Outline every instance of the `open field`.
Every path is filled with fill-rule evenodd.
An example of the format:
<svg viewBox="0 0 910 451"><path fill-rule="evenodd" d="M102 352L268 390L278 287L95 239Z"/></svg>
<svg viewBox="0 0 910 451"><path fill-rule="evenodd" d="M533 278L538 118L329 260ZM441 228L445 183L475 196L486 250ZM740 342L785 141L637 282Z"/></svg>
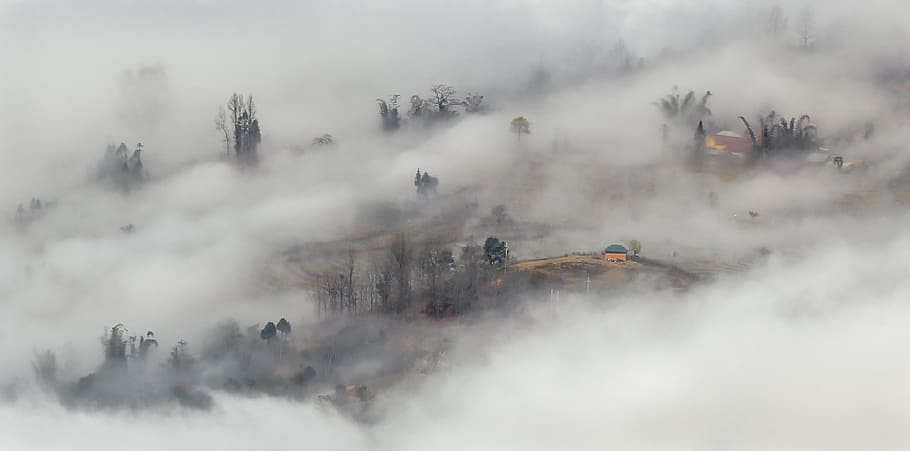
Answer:
<svg viewBox="0 0 910 451"><path fill-rule="evenodd" d="M597 292L624 287L636 281L649 281L659 288L685 288L697 279L673 266L644 261L609 262L596 255L576 255L518 262L511 267L517 271L537 273L569 290L582 292L588 289L588 283L590 279L590 290Z"/></svg>

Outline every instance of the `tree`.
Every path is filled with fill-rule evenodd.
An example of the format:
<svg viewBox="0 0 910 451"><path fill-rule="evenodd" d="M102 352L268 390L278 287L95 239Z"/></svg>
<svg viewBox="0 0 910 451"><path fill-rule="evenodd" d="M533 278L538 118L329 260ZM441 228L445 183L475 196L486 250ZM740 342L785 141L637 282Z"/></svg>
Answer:
<svg viewBox="0 0 910 451"><path fill-rule="evenodd" d="M382 129L387 132L392 132L398 130L400 126L399 101L400 95L396 94L390 97L388 101L378 98L377 101L379 107L382 124Z"/></svg>
<svg viewBox="0 0 910 451"><path fill-rule="evenodd" d="M393 272L390 267L392 265L384 265L375 272L377 272L375 280L375 288L380 301L380 307L384 310L388 310L390 307L389 303L392 293L392 281L394 277Z"/></svg>
<svg viewBox="0 0 910 451"><path fill-rule="evenodd" d="M667 119L678 123L682 123L689 127L698 121L702 121L712 114L707 104L712 94L709 90L696 102L696 96L694 91L690 90L685 96L681 98L675 86L673 92L657 102L658 106Z"/></svg>
<svg viewBox="0 0 910 451"><path fill-rule="evenodd" d="M182 339L180 339L171 351L168 363L173 369L180 372L184 372L188 370L194 362L194 360L188 350L188 342Z"/></svg>
<svg viewBox="0 0 910 451"><path fill-rule="evenodd" d="M47 350L41 353L34 352L34 359L32 364L35 375L39 382L49 387L53 387L57 381L56 377L58 365L55 354L51 350Z"/></svg>
<svg viewBox="0 0 910 451"><path fill-rule="evenodd" d="M697 168L701 166L706 151L707 135L704 126L703 121L699 121L695 132L693 138L692 151L690 157L690 164Z"/></svg>
<svg viewBox="0 0 910 451"><path fill-rule="evenodd" d="M234 127L228 125L228 121L227 114L224 107L220 107L214 121L216 130L220 131L222 133L226 156L230 156L230 147L232 139L231 129Z"/></svg>
<svg viewBox="0 0 910 451"><path fill-rule="evenodd" d="M506 242L502 241L495 237L488 237L483 246L485 255L488 263L493 266L504 266L508 261L509 250Z"/></svg>
<svg viewBox="0 0 910 451"><path fill-rule="evenodd" d="M414 181L418 195L425 197L436 193L439 182L437 178L429 175L428 172L421 173L419 168L418 169Z"/></svg>
<svg viewBox="0 0 910 451"><path fill-rule="evenodd" d="M105 355L104 366L110 368L126 367L126 348L127 342L125 338L128 332L126 328L123 324L119 323L106 332L102 339L102 344L104 345Z"/></svg>
<svg viewBox="0 0 910 451"><path fill-rule="evenodd" d="M260 334L260 338L270 343L273 338L277 335L277 330L276 325L272 322L268 322L265 327L261 330Z"/></svg>
<svg viewBox="0 0 910 451"><path fill-rule="evenodd" d="M277 331L281 333L281 341L279 344L279 361L281 361L284 342L291 331L291 326L289 322L285 318L281 318L278 322L276 327Z"/></svg>
<svg viewBox="0 0 910 451"><path fill-rule="evenodd" d="M334 137L330 134L324 134L317 137L312 140L312 146L333 146L335 143Z"/></svg>
<svg viewBox="0 0 910 451"><path fill-rule="evenodd" d="M138 355L140 359L146 359L152 347L158 348L159 344L155 336L154 332L148 330L145 337L140 337L139 346L139 350Z"/></svg>
<svg viewBox="0 0 910 451"><path fill-rule="evenodd" d="M491 211L491 215L495 218L497 225L502 225L508 218L508 213L505 205L499 204L494 207Z"/></svg>
<svg viewBox="0 0 910 451"><path fill-rule="evenodd" d="M768 115L758 118L762 128L762 138L761 147L766 151L777 151L783 149L808 149L815 147L817 138L817 127L811 123L811 117L805 113L799 119L792 117L788 122L785 117L779 116L772 110Z"/></svg>
<svg viewBox="0 0 910 451"><path fill-rule="evenodd" d="M412 95L409 102L410 106L408 111L408 115L413 118L420 118L424 116L426 112L430 107L430 102L421 98L419 95Z"/></svg>
<svg viewBox="0 0 910 451"><path fill-rule="evenodd" d="M257 161L257 148L261 141L261 131L257 115L256 106L251 95L244 97L244 94L233 93L227 103L227 108L233 129L233 138L235 157L242 163L251 164Z"/></svg>
<svg viewBox="0 0 910 451"><path fill-rule="evenodd" d="M792 117L788 122L785 117L779 117L775 111L771 111L767 116L759 117L760 131L760 139L755 133L749 122L742 115L740 118L748 132L753 144L752 160L778 154L784 151L799 151L812 150L818 146L818 136L817 127L811 123L810 115L802 115L799 119Z"/></svg>
<svg viewBox="0 0 910 451"><path fill-rule="evenodd" d="M466 113L482 113L486 111L486 105L483 104L484 96L471 93L469 93L462 102Z"/></svg>
<svg viewBox="0 0 910 451"><path fill-rule="evenodd" d="M775 4L769 11L766 17L765 30L768 35L772 37L778 37L787 27L787 19L780 4Z"/></svg>
<svg viewBox="0 0 910 451"><path fill-rule="evenodd" d="M410 278L411 274L410 270L411 264L411 250L408 241L403 233L402 233L392 242L388 252L389 261L393 274L394 279L397 281L398 297L395 307L396 313L401 313L410 307L411 295Z"/></svg>
<svg viewBox="0 0 910 451"><path fill-rule="evenodd" d="M444 116L447 115L454 114L454 111L450 111L451 99L457 91L453 87L445 84L436 84L431 87L432 98L430 101L433 105L437 113Z"/></svg>
<svg viewBox="0 0 910 451"><path fill-rule="evenodd" d="M457 306L459 311L463 311L467 309L479 299L481 285L485 275L484 270L487 266L488 261L483 249L479 246L475 244L468 244L462 250L459 260L459 265L462 270L460 287L461 299L461 305Z"/></svg>
<svg viewBox="0 0 910 451"><path fill-rule="evenodd" d="M634 256L638 256L640 254L641 250L641 244L639 241L635 240L631 240L629 244L629 250L631 250L632 251Z"/></svg>
<svg viewBox="0 0 910 451"><path fill-rule="evenodd" d="M312 366L308 366L296 374L291 378L293 383L299 386L306 386L308 383L316 378L317 374L316 370Z"/></svg>
<svg viewBox="0 0 910 451"><path fill-rule="evenodd" d="M284 337L291 333L291 325L285 318L281 318L278 322L276 326L277 331L281 333Z"/></svg>
<svg viewBox="0 0 910 451"><path fill-rule="evenodd" d="M510 127L511 131L517 135L517 141L520 142L522 134L530 134L530 124L528 120L522 116L520 116L513 119Z"/></svg>
<svg viewBox="0 0 910 451"><path fill-rule="evenodd" d="M426 292L430 300L430 307L435 318L438 320L443 310L444 301L449 297L447 291L451 277L450 274L455 270L455 262L451 250L445 247L431 245L424 248L419 257L418 264L426 284Z"/></svg>
<svg viewBox="0 0 910 451"><path fill-rule="evenodd" d="M134 179L138 179L142 178L143 165L141 159L141 154L143 146L141 142L136 144L136 148L133 153L131 157L127 161L127 169Z"/></svg>
<svg viewBox="0 0 910 451"><path fill-rule="evenodd" d="M160 126L162 121L173 107L174 98L164 66L160 65L139 65L138 67L130 68L123 73L119 80L120 95L118 96L119 102L117 117L133 130L145 132L153 132Z"/></svg>
<svg viewBox="0 0 910 451"><path fill-rule="evenodd" d="M145 178L145 172L141 157L143 150L143 146L141 142L137 144L131 155L129 150L125 143L121 142L118 146L108 145L102 162L98 169L98 173L99 177L108 178L123 188L127 190L139 183Z"/></svg>
<svg viewBox="0 0 910 451"><path fill-rule="evenodd" d="M811 46L814 40L814 19L811 12L807 7L800 14L797 23L797 31L801 47L805 50L808 50Z"/></svg>

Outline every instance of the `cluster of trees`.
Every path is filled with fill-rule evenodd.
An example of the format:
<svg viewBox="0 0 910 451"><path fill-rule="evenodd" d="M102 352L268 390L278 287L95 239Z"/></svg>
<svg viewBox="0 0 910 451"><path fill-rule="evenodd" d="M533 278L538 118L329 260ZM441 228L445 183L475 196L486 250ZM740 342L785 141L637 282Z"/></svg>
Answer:
<svg viewBox="0 0 910 451"><path fill-rule="evenodd" d="M279 360L281 360L281 355L287 336L289 336L291 332L291 325L285 318L281 318L276 324L270 321L264 327L260 332L260 338L270 343L280 334L279 349Z"/></svg>
<svg viewBox="0 0 910 451"><path fill-rule="evenodd" d="M141 155L143 151L143 146L141 142L137 144L131 155L127 145L121 142L119 146L107 145L104 156L102 161L98 168L98 176L113 181L125 189L129 189L143 180L145 176Z"/></svg>
<svg viewBox="0 0 910 451"><path fill-rule="evenodd" d="M436 193L439 182L437 178L426 172L421 173L420 169L418 168L415 176L414 183L418 195L424 197L431 195Z"/></svg>
<svg viewBox="0 0 910 451"><path fill-rule="evenodd" d="M506 206L500 203L491 209L491 216L495 221L496 225L502 225L514 222L509 214Z"/></svg>
<svg viewBox="0 0 910 451"><path fill-rule="evenodd" d="M379 98L377 100L380 112L381 122L382 129L387 132L393 132L399 129L401 124L401 116L399 112L399 101L400 95L395 94L391 96L388 100Z"/></svg>
<svg viewBox="0 0 910 451"><path fill-rule="evenodd" d="M463 98L457 98L455 88L446 84L435 84L430 89L430 96L424 97L415 94L411 96L408 103L407 117L412 120L428 125L453 118L458 115L457 107L461 107L466 114L476 114L485 112L488 108L484 102L484 96L470 92ZM387 132L393 132L400 129L402 120L400 100L401 95L395 94L386 99L377 98L382 129Z"/></svg>
<svg viewBox="0 0 910 451"><path fill-rule="evenodd" d="M807 7L800 11L792 28L788 18L780 5L774 5L768 11L765 17L764 30L767 35L772 38L779 39L791 32L795 35L798 47L804 50L810 50L814 45L816 40L815 21L811 12Z"/></svg>
<svg viewBox="0 0 910 451"><path fill-rule="evenodd" d="M485 242L483 247L485 256L489 264L495 266L500 266L504 265L508 262L509 254L508 246L506 242L502 241L495 237L488 237Z"/></svg>
<svg viewBox="0 0 910 451"><path fill-rule="evenodd" d="M708 105L708 101L712 95L711 91L706 91L701 97L697 99L695 92L691 90L684 96L680 95L675 86L673 92L660 99L656 104L667 120L667 121L688 127L709 117L712 113Z"/></svg>
<svg viewBox="0 0 910 451"><path fill-rule="evenodd" d="M126 368L128 359L142 361L146 360L149 355L151 350L158 348L159 344L153 331L147 331L144 336L129 335L128 329L122 324L117 324L109 330L105 332L101 339L104 350L104 361L103 366L106 368Z"/></svg>
<svg viewBox="0 0 910 451"><path fill-rule="evenodd" d="M301 387L315 378L315 369L303 365L305 359L299 354L292 355L301 369L289 378L284 378L276 373L276 367L280 364L285 343L291 332L291 324L282 317L277 323L270 322L260 330L256 324L244 335L234 322L219 326L208 341L196 354L192 353L188 341L178 340L167 356L153 357L160 343L152 330L140 335L132 335L122 323L105 330L100 340L104 358L97 370L74 381L58 381L56 357L52 351L36 353L33 362L34 373L42 386L55 392L64 404L77 407L136 407L174 401L192 408L209 408L212 399L200 387L229 389L239 385L255 388L261 382L263 386L298 393ZM276 337L280 337L277 348L274 344Z"/></svg>
<svg viewBox="0 0 910 451"><path fill-rule="evenodd" d="M496 290L490 283L509 263L508 244L494 237L487 238L483 246L469 244L461 247L459 255L439 240L416 243L401 234L389 243L382 257L370 264L358 263L354 251L350 252L343 266L328 271L317 277L314 285L317 311L321 314L332 316L370 312L401 314L411 314L422 311L436 318L461 314L476 307L482 299L491 296Z"/></svg>
<svg viewBox="0 0 910 451"><path fill-rule="evenodd" d="M743 116L739 117L745 126L753 143L753 154L755 158L762 158L778 154L787 151L799 151L814 150L818 148L818 136L817 127L811 123L810 115L803 115L798 119L794 117L788 121L785 117L780 117L772 110L768 115L759 117L760 133L758 137L750 124Z"/></svg>
<svg viewBox="0 0 910 451"><path fill-rule="evenodd" d="M744 125L751 141L752 147L748 162L753 163L769 157L788 155L794 155L818 149L820 144L817 127L813 124L809 115L787 118L772 111L768 114L760 116L758 120L759 128L757 133L750 122L743 116L738 117ZM694 139L691 155L691 163L697 167L703 160L706 148L707 132L705 122L700 120L695 130ZM866 137L872 134L871 128L867 128Z"/></svg>
<svg viewBox="0 0 910 451"><path fill-rule="evenodd" d="M258 160L257 148L262 139L256 108L252 95L233 93L227 102L226 107L221 107L215 119L216 129L222 133L226 153L230 155L233 147L233 154L237 161L244 164L255 164Z"/></svg>
<svg viewBox="0 0 910 451"><path fill-rule="evenodd" d="M116 116L133 130L145 133L156 129L173 109L173 98L168 77L163 65L157 64L153 65L142 65L126 70L119 79L120 101Z"/></svg>
<svg viewBox="0 0 910 451"><path fill-rule="evenodd" d="M43 212L46 205L42 203L41 198L33 197L29 202L29 206L27 210L22 203L18 203L15 216L15 221L17 225L23 226L32 220L40 216Z"/></svg>

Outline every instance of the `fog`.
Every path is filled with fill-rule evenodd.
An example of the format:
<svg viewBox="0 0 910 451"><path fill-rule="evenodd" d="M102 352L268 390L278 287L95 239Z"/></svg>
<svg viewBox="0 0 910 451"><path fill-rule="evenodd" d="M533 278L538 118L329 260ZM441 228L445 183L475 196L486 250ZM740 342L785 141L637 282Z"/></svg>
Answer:
<svg viewBox="0 0 910 451"><path fill-rule="evenodd" d="M0 416L2 449L240 449L290 446L323 449L905 449L910 364L904 363L910 245L905 138L910 111L907 6L896 0L805 2L648 0L343 1L125 0L0 0L0 219ZM645 258L687 273L693 284L668 289L655 268L626 285L573 290L564 285L522 287L494 305L442 319L421 311L374 313L329 315L319 307L326 281L357 248L358 278L374 277L374 256L386 250L372 239L407 234L412 243L439 242L453 249L498 234L516 262L602 250L607 244L640 240ZM696 124L661 115L660 99L692 90L699 97L710 90L709 128L746 133L743 123L775 111L785 120L810 114L824 152L864 163L862 173L782 160L737 173L689 170L685 157ZM101 390L81 388L111 376L99 337L120 322L138 337L152 329L162 346L141 369ZM253 96L262 130L255 165L240 165L214 120L234 92ZM407 114L411 94L429 98L431 85L453 85L456 98L483 94L486 111L430 122ZM123 142L131 151L142 142L142 175L134 181L104 174L105 147ZM369 406L355 415L324 400L334 386L363 384L372 390ZM256 341L261 326L282 317L294 324L289 358ZM256 332L237 356L213 361L226 324ZM402 127L384 132L376 99L400 95ZM169 352L183 338L196 362L192 375L168 372ZM413 173L419 168L440 180L436 197L415 199ZM42 382L36 360L47 349L56 355L56 387ZM306 365L316 366L316 381L297 393L288 388ZM491 208L507 206L511 227L491 225ZM428 371L410 360L423 353L446 360ZM248 379L268 379L264 389L223 389ZM527 117L531 134L510 133L510 120ZM313 343L332 347L328 370L314 363L326 358ZM45 204L39 212L16 210L37 197ZM327 133L334 144L313 143Z"/></svg>

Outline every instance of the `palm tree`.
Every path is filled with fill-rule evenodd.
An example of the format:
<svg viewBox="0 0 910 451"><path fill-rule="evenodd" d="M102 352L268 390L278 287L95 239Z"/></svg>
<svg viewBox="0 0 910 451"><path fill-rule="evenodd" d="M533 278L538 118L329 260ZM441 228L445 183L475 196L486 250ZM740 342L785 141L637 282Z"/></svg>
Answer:
<svg viewBox="0 0 910 451"><path fill-rule="evenodd" d="M785 117L778 118L776 112L772 111L767 116L759 119L762 126L762 147L768 150L774 151L782 149L796 149L805 150L810 148L816 143L817 135L817 127L811 123L810 115L804 114L799 119L791 118L788 122Z"/></svg>
<svg viewBox="0 0 910 451"><path fill-rule="evenodd" d="M753 143L754 152L756 156L767 156L783 150L808 150L814 148L817 142L817 127L812 123L809 115L804 114L798 120L794 117L789 120L783 117L779 117L773 109L768 115L758 118L761 126L761 133L760 138L756 137L755 133L748 121L742 115L740 118L747 130Z"/></svg>
<svg viewBox="0 0 910 451"><path fill-rule="evenodd" d="M520 138L522 134L530 134L530 122L526 118L522 116L518 116L511 121L510 128L513 133L516 133L518 142L520 142Z"/></svg>
<svg viewBox="0 0 910 451"><path fill-rule="evenodd" d="M657 102L657 105L668 119L676 121L684 121L691 124L704 119L712 114L711 110L707 106L708 101L712 93L708 90L696 103L696 94L691 89L682 99L674 87L674 93L669 94Z"/></svg>

